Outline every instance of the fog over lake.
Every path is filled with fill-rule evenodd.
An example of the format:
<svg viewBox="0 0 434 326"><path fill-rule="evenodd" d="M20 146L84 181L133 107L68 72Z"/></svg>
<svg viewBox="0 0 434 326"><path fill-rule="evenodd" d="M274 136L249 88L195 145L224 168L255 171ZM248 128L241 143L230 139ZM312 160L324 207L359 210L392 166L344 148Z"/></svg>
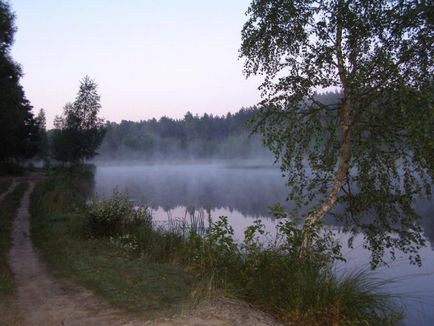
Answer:
<svg viewBox="0 0 434 326"><path fill-rule="evenodd" d="M108 196L116 186L120 190L127 190L132 200L143 203L151 208L154 221L162 224L170 218L183 218L190 215L185 213L202 212L207 216L209 212L214 220L222 215L227 216L234 229L236 238L242 241L244 228L249 225L257 218L261 218L270 233L275 231L275 220L270 216L268 206L279 203L290 209L292 204L286 201L288 190L279 168L266 162L251 162L245 164L221 162L219 163L187 164L178 164L120 165L97 165L95 179L95 191L98 196ZM419 201L416 205L417 211L422 217L421 221L427 241L427 247L420 250L423 260L423 267L411 266L406 256L398 255L396 261L390 263L390 267L382 267L374 272L374 276L394 281L389 286L389 291L398 295L398 300L406 306L407 312L406 325L434 325L434 242L434 203L430 201ZM353 249L348 249L345 244L348 235L339 231L339 227L329 221L328 224L337 232L337 236L344 242L343 250L348 264L338 264L336 268L338 273L369 268L369 251L363 248L361 235L356 237Z"/></svg>

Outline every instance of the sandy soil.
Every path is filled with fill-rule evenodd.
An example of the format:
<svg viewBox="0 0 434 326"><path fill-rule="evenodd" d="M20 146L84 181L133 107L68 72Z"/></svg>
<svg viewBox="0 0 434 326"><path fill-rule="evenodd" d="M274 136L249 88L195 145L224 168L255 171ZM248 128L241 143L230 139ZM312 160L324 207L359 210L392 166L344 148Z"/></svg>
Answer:
<svg viewBox="0 0 434 326"><path fill-rule="evenodd" d="M204 325L211 326L234 325L241 326L245 325L252 326L261 326L282 325L266 314L252 308L246 304L231 301L224 299L226 300L218 300L206 301L199 305L195 310L187 311L180 315L172 318L162 319L147 322L143 325L152 326L169 326L173 325L178 326L199 326Z"/></svg>
<svg viewBox="0 0 434 326"><path fill-rule="evenodd" d="M184 312L180 315L171 318L148 321L136 320L120 311L110 307L88 290L53 278L34 250L30 236L29 223L29 200L34 184L30 180L29 187L23 196L13 227L13 246L10 251L9 260L11 268L15 276L17 287L17 302L24 320L22 324L35 326L68 325L148 325L152 326L181 325L240 325L259 326L278 325L275 321L265 314L252 309L248 305L226 301L213 301L203 302L196 309Z"/></svg>

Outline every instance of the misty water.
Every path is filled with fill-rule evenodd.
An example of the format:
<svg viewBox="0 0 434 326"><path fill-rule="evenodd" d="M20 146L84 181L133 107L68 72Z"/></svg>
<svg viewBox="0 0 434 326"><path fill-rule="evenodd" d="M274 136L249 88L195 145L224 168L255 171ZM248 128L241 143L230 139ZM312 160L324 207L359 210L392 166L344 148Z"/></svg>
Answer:
<svg viewBox="0 0 434 326"><path fill-rule="evenodd" d="M286 201L288 191L279 169L268 164L249 162L249 164L216 163L210 164L188 164L178 165L162 164L126 166L98 165L95 177L95 190L98 196L108 196L116 186L120 190L127 190L132 200L145 204L152 210L153 220L158 224L164 224L170 219L184 219L188 222L191 214L200 215L207 217L209 213L214 220L223 215L227 217L233 227L237 239L242 241L244 228L260 217L271 235L275 231L276 222L269 214L268 207L276 203L284 204L289 209L292 205ZM406 325L434 325L434 202L419 201L416 206L418 212L422 217L422 223L428 246L420 251L423 261L422 267L410 265L407 256L397 255L396 261L391 261L389 267L382 267L371 273L373 277L392 281L387 286L388 293L396 294L396 299L407 311ZM344 244L343 249L347 262L336 266L336 272L341 273L369 269L370 254L363 246L363 237L357 236L354 242L354 248L348 249L345 245L348 235L340 231L339 226L331 224L329 225L337 234Z"/></svg>

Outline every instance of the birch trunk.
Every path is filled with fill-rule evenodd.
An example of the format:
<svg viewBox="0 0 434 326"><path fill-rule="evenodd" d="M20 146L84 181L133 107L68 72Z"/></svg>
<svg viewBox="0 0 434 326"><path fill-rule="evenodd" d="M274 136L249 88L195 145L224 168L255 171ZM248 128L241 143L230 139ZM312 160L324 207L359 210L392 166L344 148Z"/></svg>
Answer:
<svg viewBox="0 0 434 326"><path fill-rule="evenodd" d="M338 71L339 76L343 89L344 98L339 109L340 121L340 127L342 138L339 151L338 166L335 175L334 181L330 191L320 206L306 215L303 231L303 239L300 251L300 257L306 256L310 251L312 247L312 238L318 221L323 218L336 202L340 190L346 180L349 167L351 135L350 121L351 99L351 94L347 79L344 62L342 47L342 29L341 18L338 17L336 32L336 41L335 45ZM343 0L339 3L341 7L338 12L338 16L340 16L343 4Z"/></svg>

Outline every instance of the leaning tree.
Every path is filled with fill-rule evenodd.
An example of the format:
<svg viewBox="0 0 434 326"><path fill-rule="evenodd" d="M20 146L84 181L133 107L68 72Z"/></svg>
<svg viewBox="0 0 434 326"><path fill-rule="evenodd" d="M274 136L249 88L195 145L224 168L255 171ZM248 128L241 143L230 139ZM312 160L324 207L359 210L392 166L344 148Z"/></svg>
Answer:
<svg viewBox="0 0 434 326"><path fill-rule="evenodd" d="M335 215L344 225L347 231L364 233L366 247L372 250L373 265L383 262L385 249L394 257L396 248L408 253L412 262L421 263L417 251L424 243L413 202L418 196L431 197L434 166L433 51L434 21L432 2L421 0L328 0L320 1L298 0L253 0L247 12L248 19L242 31L241 57L245 58L245 75L261 75L265 78L260 88L263 97L262 108L255 122L256 129L263 134L266 143L280 160L282 170L286 172L290 193L289 198L305 208L304 217L302 255L309 251L315 226L328 215ZM325 90L338 91L339 95L336 101L325 101L318 93Z"/></svg>

